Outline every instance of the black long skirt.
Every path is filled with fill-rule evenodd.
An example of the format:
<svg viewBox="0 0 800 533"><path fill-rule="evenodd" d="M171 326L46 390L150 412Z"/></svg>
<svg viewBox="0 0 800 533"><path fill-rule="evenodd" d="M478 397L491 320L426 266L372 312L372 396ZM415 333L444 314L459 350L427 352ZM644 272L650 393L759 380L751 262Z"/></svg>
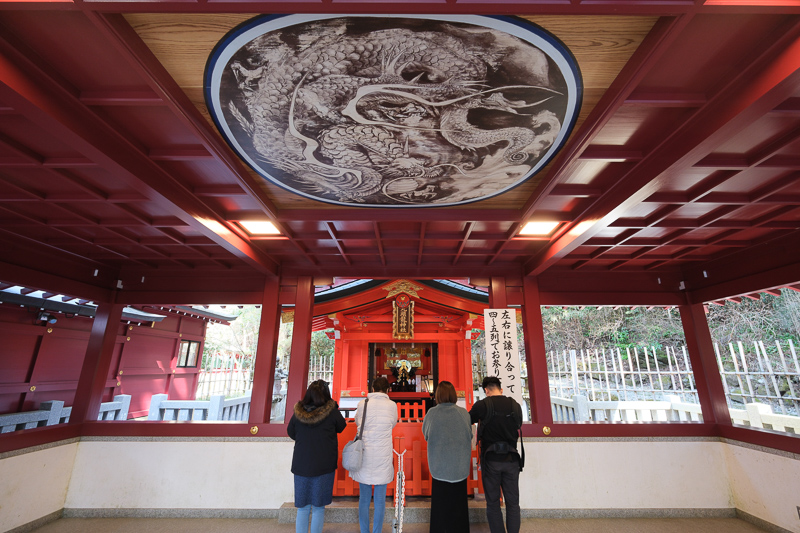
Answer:
<svg viewBox="0 0 800 533"><path fill-rule="evenodd" d="M470 532L467 492L467 480L453 483L432 479L430 528L430 533L466 533Z"/></svg>

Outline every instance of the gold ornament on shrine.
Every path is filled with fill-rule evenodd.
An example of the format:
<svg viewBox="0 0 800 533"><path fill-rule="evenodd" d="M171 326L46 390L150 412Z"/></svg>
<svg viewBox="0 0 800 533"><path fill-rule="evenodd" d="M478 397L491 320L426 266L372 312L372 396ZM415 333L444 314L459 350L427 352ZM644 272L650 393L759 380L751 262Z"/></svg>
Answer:
<svg viewBox="0 0 800 533"><path fill-rule="evenodd" d="M390 298L402 293L406 293L408 295L419 298L417 291L423 290L425 288L404 279L401 279L393 282L383 287L383 290L389 291L385 298Z"/></svg>
<svg viewBox="0 0 800 533"><path fill-rule="evenodd" d="M400 340L414 339L414 303L411 299L408 294L400 293L392 303L393 318L392 338Z"/></svg>

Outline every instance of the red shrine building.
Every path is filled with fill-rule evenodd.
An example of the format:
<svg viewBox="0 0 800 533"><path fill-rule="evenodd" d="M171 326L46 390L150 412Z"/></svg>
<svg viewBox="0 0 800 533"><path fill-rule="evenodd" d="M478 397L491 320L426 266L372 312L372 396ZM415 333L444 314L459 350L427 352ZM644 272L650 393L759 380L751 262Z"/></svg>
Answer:
<svg viewBox="0 0 800 533"><path fill-rule="evenodd" d="M770 401L790 407L779 413L731 401L736 375L758 384L754 368L726 370L708 327L708 307L800 289L800 6L795 0L417 1L409 3L308 2L19 0L0 2L0 473L0 530L22 533L63 516L276 517L292 496L287 416L317 370L312 340L323 331L334 344L326 381L348 417L376 377L387 376L399 411L394 448L405 453L406 494L423 498L431 492L421 425L438 382L451 381L466 409L478 399L486 362L474 353L487 309L508 311L519 338L517 374L527 417L522 429L527 459L520 481L523 517L738 517L771 531L799 531L800 443L797 416L800 367L794 347L781 351ZM546 352L543 308L670 309L685 338L685 350L665 357L670 366L636 371L674 375L671 392L691 386L692 399L657 408L630 404L610 388L603 404L580 404L579 381L610 384L610 366L574 355L558 361ZM209 324L235 324L238 306L259 307L254 365L225 358L229 376L246 374L246 394L210 390L201 377ZM334 489L336 497L356 495L357 487L341 468ZM473 497L482 491L477 467L467 486ZM619 359L613 371L634 373L633 361ZM355 424L350 420L339 445L354 437Z"/></svg>

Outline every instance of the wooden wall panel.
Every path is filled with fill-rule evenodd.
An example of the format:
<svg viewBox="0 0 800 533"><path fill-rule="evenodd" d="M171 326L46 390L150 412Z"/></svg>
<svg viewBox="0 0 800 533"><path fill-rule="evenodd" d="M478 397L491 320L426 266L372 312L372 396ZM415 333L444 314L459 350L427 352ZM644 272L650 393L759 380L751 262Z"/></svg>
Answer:
<svg viewBox="0 0 800 533"><path fill-rule="evenodd" d="M23 308L0 304L0 338L2 342L0 353L0 414L37 409L42 401L61 400L68 406L72 405L86 352L93 319L57 315L58 323L47 327L32 324L36 315ZM179 369L173 378L172 370L176 363L177 347L180 339L204 341L206 323L202 320L174 315L153 327L132 325L122 322L117 326L117 340L106 380L102 401L111 401L116 394L131 394L131 416L146 416L152 394L167 392L175 399L193 399L198 376L196 369ZM179 329L190 332L180 337Z"/></svg>

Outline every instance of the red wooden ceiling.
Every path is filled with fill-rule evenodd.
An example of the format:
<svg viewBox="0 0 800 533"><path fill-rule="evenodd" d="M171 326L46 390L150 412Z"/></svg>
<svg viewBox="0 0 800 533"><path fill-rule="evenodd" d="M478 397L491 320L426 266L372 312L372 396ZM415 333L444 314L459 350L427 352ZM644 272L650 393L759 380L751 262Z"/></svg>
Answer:
<svg viewBox="0 0 800 533"><path fill-rule="evenodd" d="M362 277L469 277L537 275L568 279L614 272L695 280L699 287L711 272L730 271L720 278L756 274L766 263L777 268L799 263L800 224L800 7L794 2L612 0L563 2L432 2L367 4L370 12L439 13L501 13L609 17L623 15L657 17L648 34L574 130L568 143L537 184L503 200L460 208L374 209L314 206L263 187L255 176L234 156L204 116L194 94L182 88L122 14L189 13L307 12L362 13L367 3L291 2L0 2L0 282L4 269L23 267L109 289L121 278L127 287L162 278L176 285L193 277L251 278L266 274ZM236 220L270 218L281 228L280 237L251 238L237 226ZM521 225L530 220L554 220L561 224L552 236L535 238L518 236ZM599 38L586 46L610 47Z"/></svg>

